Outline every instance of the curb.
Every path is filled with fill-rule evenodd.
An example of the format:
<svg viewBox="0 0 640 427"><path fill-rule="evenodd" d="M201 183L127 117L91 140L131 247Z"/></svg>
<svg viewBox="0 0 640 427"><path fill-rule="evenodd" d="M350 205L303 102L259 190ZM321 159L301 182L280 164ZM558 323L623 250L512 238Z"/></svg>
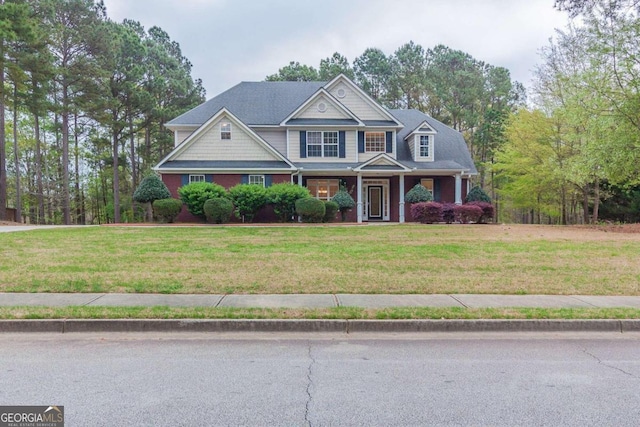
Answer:
<svg viewBox="0 0 640 427"><path fill-rule="evenodd" d="M364 333L368 332L389 333L444 332L614 332L618 333L633 332L640 332L640 319L566 320L550 320L546 319L534 320L440 320L350 320L342 319L330 320L266 319L172 319L168 320L150 319L115 319L111 320L99 319L54 319L52 320L0 320L0 333L63 333L86 332L266 332L293 332Z"/></svg>

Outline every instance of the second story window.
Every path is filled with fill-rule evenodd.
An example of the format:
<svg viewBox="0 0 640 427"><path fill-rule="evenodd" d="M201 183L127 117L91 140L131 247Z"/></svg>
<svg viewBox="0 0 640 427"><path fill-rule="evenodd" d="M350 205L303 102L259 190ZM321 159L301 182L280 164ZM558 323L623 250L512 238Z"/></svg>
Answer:
<svg viewBox="0 0 640 427"><path fill-rule="evenodd" d="M431 153L430 142L430 137L427 135L420 135L419 152L419 156L422 157L430 157Z"/></svg>
<svg viewBox="0 0 640 427"><path fill-rule="evenodd" d="M306 139L307 147L307 157L339 157L339 143L338 132L332 131L327 131L323 132L319 131L308 131Z"/></svg>
<svg viewBox="0 0 640 427"><path fill-rule="evenodd" d="M221 138L223 140L231 140L231 123L227 122L221 122L220 126Z"/></svg>
<svg viewBox="0 0 640 427"><path fill-rule="evenodd" d="M386 141L385 132L365 132L365 152L385 152L386 145Z"/></svg>

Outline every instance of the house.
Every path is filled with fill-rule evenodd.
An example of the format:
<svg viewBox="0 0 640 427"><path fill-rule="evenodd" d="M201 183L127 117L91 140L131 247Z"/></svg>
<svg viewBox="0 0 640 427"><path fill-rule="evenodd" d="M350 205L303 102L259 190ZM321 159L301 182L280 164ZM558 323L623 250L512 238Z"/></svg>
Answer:
<svg viewBox="0 0 640 427"><path fill-rule="evenodd" d="M228 188L240 183L247 183L267 186L282 182L291 182L307 187L313 196L323 200L330 199L342 186L348 189L357 203L349 219L354 222L377 221L403 222L411 220L409 204L404 202L405 193L418 182L431 191L436 201L460 204L470 187L469 180L477 172L463 137L460 133L417 110L388 110L380 105L343 74L328 82L243 82L167 123L166 127L174 132L175 148L155 168L175 198L179 187L192 182L203 181L214 182ZM178 220L186 221L194 219L184 210Z"/></svg>

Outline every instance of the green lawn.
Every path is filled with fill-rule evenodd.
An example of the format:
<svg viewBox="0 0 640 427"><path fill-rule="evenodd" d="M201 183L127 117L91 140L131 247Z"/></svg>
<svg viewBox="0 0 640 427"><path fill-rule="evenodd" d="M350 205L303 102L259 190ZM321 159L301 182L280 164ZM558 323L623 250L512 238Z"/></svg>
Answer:
<svg viewBox="0 0 640 427"><path fill-rule="evenodd" d="M430 226L410 224L383 226L317 227L95 227L29 231L0 234L0 292L104 292L179 293L471 293L640 295L640 234L619 234L573 227L470 225Z"/></svg>

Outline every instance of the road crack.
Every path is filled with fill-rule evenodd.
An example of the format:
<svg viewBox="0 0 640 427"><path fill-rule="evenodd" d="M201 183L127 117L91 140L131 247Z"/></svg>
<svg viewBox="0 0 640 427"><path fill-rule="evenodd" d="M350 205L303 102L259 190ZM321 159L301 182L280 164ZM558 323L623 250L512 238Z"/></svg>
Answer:
<svg viewBox="0 0 640 427"><path fill-rule="evenodd" d="M586 348L582 350L584 354L588 355L594 359L600 364L606 367L620 372L624 374L633 378L638 379L639 377L633 374L615 366L608 364L604 362L598 357L595 355L591 353L590 353Z"/></svg>
<svg viewBox="0 0 640 427"><path fill-rule="evenodd" d="M308 356L310 360L307 372L307 384L306 388L307 400L305 406L305 425L312 427L312 424L309 418L309 413L311 402L313 398L311 393L311 389L313 385L312 375L312 371L314 364L315 366L316 361L312 353L312 347L309 343L308 350Z"/></svg>

